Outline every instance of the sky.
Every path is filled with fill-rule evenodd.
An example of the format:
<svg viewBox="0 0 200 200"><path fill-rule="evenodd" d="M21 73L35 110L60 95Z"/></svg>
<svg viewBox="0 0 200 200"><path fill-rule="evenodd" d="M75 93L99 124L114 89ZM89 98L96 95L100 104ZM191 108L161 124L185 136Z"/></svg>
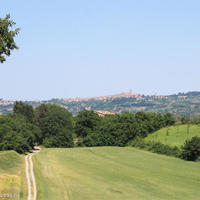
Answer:
<svg viewBox="0 0 200 200"><path fill-rule="evenodd" d="M100 96L125 92L132 89L133 93L166 95L181 92L196 91L200 90L200 0L194 0L114 0L41 0L22 0L18 1L8 0L0 0L0 17L3 18L8 12L21 30L16 39L19 50L15 50L5 63L0 64L0 98L11 100L45 100L53 98L84 97Z"/></svg>

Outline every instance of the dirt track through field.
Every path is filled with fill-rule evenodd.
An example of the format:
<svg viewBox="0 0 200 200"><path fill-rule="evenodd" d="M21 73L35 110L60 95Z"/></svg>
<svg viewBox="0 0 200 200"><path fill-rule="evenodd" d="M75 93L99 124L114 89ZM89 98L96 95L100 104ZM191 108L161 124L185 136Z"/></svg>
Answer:
<svg viewBox="0 0 200 200"><path fill-rule="evenodd" d="M28 191L28 195L27 200L36 200L37 195L37 191L35 178L33 168L32 155L40 151L39 147L38 150L25 156L26 171L26 175Z"/></svg>

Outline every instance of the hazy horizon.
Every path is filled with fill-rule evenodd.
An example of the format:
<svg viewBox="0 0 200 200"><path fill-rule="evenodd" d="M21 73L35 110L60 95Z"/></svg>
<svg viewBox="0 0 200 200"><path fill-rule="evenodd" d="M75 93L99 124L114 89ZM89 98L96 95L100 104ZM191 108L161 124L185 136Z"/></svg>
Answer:
<svg viewBox="0 0 200 200"><path fill-rule="evenodd" d="M64 97L54 97L47 99L6 99L2 98L3 100L14 101L38 101L36 100L40 101L44 101L54 99L74 98L91 98L95 97L108 96L114 95L122 93L126 93L130 91L122 91L118 93L107 94L103 95L89 96L80 96ZM152 94L134 93L133 91L133 94L136 94L148 96L155 96L153 95L161 96L176 95L180 93L185 93L185 94L189 92L200 92L200 91L187 91L185 92L180 92L168 94L160 94L156 93ZM1 96L0 98L1 100Z"/></svg>
<svg viewBox="0 0 200 200"><path fill-rule="evenodd" d="M183 0L172 1L147 0L141 1L132 0L118 1L94 1L88 0L84 1L67 1L63 0L53 1L26 0L16 1L8 0L1 2L1 18L10 13L11 17L21 29L16 41L20 49L12 53L5 63L1 64L0 93L0 98L12 100L47 100L53 98L89 97L110 95L128 91L132 89L133 93L149 95L168 95L181 92L200 91L199 67L200 37L200 14L199 10L200 2L196 0L189 1Z"/></svg>

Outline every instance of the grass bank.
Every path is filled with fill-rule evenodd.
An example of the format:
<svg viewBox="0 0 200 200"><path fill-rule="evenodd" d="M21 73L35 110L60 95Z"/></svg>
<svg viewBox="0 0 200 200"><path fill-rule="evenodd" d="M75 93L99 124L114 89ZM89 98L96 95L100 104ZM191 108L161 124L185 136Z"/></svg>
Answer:
<svg viewBox="0 0 200 200"><path fill-rule="evenodd" d="M147 138L145 138L145 141L151 141L160 142L171 146L175 146L179 147L183 145L186 139L190 139L194 136L199 136L200 138L200 126L198 125L175 125L177 126L172 126L160 129L160 130L152 134L149 134Z"/></svg>
<svg viewBox="0 0 200 200"><path fill-rule="evenodd" d="M38 154L33 156L34 166L38 189L38 196L37 200L53 200L57 199L68 200L81 200L85 199L90 200L107 200L111 199L120 200L166 200L198 200L200 195L200 163L188 162L178 159L148 152L129 147L124 148L116 147L98 147L96 148L84 148L62 149L44 149Z"/></svg>
<svg viewBox="0 0 200 200"><path fill-rule="evenodd" d="M23 200L27 199L26 176L25 178L25 167L24 156L19 154L14 151L3 151L1 152L0 153L0 194L1 198L4 194L5 195L9 197L5 199L18 199Z"/></svg>

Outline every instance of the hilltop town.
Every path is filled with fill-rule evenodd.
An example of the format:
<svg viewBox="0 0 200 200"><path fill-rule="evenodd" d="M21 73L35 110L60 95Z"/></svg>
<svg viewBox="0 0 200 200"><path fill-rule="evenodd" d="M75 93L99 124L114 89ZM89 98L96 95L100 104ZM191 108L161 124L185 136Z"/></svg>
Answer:
<svg viewBox="0 0 200 200"><path fill-rule="evenodd" d="M131 89L127 92L123 92L118 94L102 96L87 97L83 97L67 98L63 98L51 99L53 100L57 100L62 101L67 103L70 102L79 102L83 101L98 100L104 100L120 98L134 98L138 100L141 100L145 98L145 95L141 94L137 94L132 92L132 89ZM5 100L2 98L0 98L0 105L8 106L9 105L13 105L14 103L14 101L10 100ZM42 103L46 102L47 101L39 100L35 100L30 102L34 102L35 104ZM150 97L157 98L167 98L167 96L150 95L152 96ZM28 101L24 101L22 102L26 102ZM51 101L50 99L49 101Z"/></svg>
<svg viewBox="0 0 200 200"><path fill-rule="evenodd" d="M73 115L77 115L79 111L84 110L95 110L108 111L116 113L129 112L135 113L139 111L150 112L157 112L164 113L168 112L172 113L176 116L184 115L188 117L195 117L200 116L200 92L195 92L181 93L170 95L152 95L134 94L131 89L130 91L118 94L103 96L92 97L60 98L56 98L46 101L42 100L26 101L22 101L26 104L32 105L32 106L36 107L42 104L52 103L60 105L64 107L70 111ZM12 113L14 101L10 100L5 100L1 98L0 101L0 114Z"/></svg>

